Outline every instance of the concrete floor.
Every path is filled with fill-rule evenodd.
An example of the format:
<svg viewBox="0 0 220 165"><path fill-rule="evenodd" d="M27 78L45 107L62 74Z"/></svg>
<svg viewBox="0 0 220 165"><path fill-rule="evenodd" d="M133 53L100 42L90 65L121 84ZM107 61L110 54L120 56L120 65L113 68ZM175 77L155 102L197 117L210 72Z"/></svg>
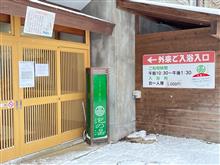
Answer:
<svg viewBox="0 0 220 165"><path fill-rule="evenodd" d="M85 143L81 143L76 145L75 145L69 148L67 148L62 150L56 151L52 153L49 153L43 156L42 156L19 162L19 164L58 164L56 165L67 164L65 163L66 161L70 162L80 158L89 154L92 152L94 152L102 146L94 146L92 147Z"/></svg>
<svg viewBox="0 0 220 165"><path fill-rule="evenodd" d="M17 164L41 164L74 165L91 165L95 164L102 165L174 165L178 164L191 165L220 165L220 144L210 143L193 139L179 138L169 136L157 135L157 142L150 144L146 144L132 143L125 141L121 141L117 143L113 144L103 145L96 145L92 147L86 144L87 143L82 143L65 148L48 152L28 159L20 159L8 163Z"/></svg>
<svg viewBox="0 0 220 165"><path fill-rule="evenodd" d="M53 147L39 152L22 157L5 163L2 165L21 164L62 164L67 160L69 161L77 159L90 153L97 150L98 149L103 146L103 144L91 146L84 142L83 141L82 139L78 139L73 141L72 141Z"/></svg>

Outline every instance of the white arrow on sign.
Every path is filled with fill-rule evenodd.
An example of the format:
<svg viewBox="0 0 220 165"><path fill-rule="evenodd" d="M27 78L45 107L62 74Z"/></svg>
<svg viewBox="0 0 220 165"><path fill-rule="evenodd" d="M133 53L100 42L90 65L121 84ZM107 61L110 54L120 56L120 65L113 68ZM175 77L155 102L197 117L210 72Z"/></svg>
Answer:
<svg viewBox="0 0 220 165"><path fill-rule="evenodd" d="M150 63L154 62L152 61L157 61L157 59L153 59L151 56L150 59L149 57L147 61Z"/></svg>

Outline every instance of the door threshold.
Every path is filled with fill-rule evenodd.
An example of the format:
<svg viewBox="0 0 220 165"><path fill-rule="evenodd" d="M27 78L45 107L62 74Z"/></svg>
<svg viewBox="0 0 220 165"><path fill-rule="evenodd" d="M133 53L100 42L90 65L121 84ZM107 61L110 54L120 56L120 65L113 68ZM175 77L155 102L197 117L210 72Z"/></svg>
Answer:
<svg viewBox="0 0 220 165"><path fill-rule="evenodd" d="M33 160L48 154L59 151L69 148L73 146L84 142L82 137L81 139L81 137L76 139L60 144L53 147L48 148L34 153L20 157L16 159L8 161L8 162L3 163L3 165L10 164L21 164L23 162L27 162L31 160Z"/></svg>

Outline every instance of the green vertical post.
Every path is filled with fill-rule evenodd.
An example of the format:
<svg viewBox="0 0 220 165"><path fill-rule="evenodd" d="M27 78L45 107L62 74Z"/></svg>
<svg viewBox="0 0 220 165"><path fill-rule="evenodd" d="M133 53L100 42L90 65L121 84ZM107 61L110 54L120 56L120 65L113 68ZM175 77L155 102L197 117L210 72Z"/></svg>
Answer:
<svg viewBox="0 0 220 165"><path fill-rule="evenodd" d="M86 80L87 84L86 87L87 91L86 116L87 121L86 124L87 139L91 145L94 141L99 141L108 140L108 69L104 68L91 68L86 70Z"/></svg>
<svg viewBox="0 0 220 165"><path fill-rule="evenodd" d="M93 127L93 133L94 139L99 138L103 138L107 137L107 75L105 74L94 74L93 77L93 122L94 120Z"/></svg>

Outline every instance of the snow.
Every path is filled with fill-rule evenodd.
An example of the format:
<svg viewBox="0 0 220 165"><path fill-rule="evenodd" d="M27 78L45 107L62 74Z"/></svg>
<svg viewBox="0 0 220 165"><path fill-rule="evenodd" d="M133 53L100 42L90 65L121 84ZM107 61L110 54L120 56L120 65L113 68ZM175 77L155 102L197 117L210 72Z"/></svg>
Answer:
<svg viewBox="0 0 220 165"><path fill-rule="evenodd" d="M148 134L150 135L146 135L143 139L145 141L157 141L156 135L152 134Z"/></svg>
<svg viewBox="0 0 220 165"><path fill-rule="evenodd" d="M220 16L220 9L216 9L203 7L190 6L184 5L172 4L170 3L158 2L146 0L129 0L130 2L134 2L141 3L145 4L158 6L171 8L176 9L191 11L196 12L204 13L209 14L216 15Z"/></svg>
<svg viewBox="0 0 220 165"><path fill-rule="evenodd" d="M108 23L112 23L106 20L102 19L92 16L79 12L72 10L66 8L51 4L47 3L37 0L29 0L32 2L46 6L61 10L69 12L75 14L83 16L97 20L102 21Z"/></svg>
<svg viewBox="0 0 220 165"><path fill-rule="evenodd" d="M131 143L126 141L121 141L117 143L113 144L104 145L96 145L92 147L85 144L82 144L87 146L86 148L76 149L73 148L72 150L66 149L66 151L59 152L57 153L53 153L53 156L48 156L41 158L36 159L31 162L23 162L21 163L40 164L48 164L71 165L175 165L179 164L190 165L199 165L203 164L208 165L220 165L220 144L210 143L193 139L181 138L160 135L156 135L158 141L150 144Z"/></svg>
<svg viewBox="0 0 220 165"><path fill-rule="evenodd" d="M140 130L142 131L135 132L127 136L127 138L140 138L138 137L145 138L146 136L146 131L144 130Z"/></svg>
<svg viewBox="0 0 220 165"><path fill-rule="evenodd" d="M207 164L214 165L220 164L220 157L219 153L220 149L220 144L209 144L196 140L191 139L179 138L167 136L158 136L158 142L151 144L141 144L137 143L121 142L114 144L107 145L93 153L79 159L75 160L70 163L75 164L81 164L85 165L96 164L107 164L111 165L122 164L145 164L150 165L148 164L162 165L187 164L185 165L192 164Z"/></svg>
<svg viewBox="0 0 220 165"><path fill-rule="evenodd" d="M131 142L142 143L152 143L157 141L157 138L155 134L147 134L145 130L140 130L142 131L135 132L127 136L126 139Z"/></svg>

